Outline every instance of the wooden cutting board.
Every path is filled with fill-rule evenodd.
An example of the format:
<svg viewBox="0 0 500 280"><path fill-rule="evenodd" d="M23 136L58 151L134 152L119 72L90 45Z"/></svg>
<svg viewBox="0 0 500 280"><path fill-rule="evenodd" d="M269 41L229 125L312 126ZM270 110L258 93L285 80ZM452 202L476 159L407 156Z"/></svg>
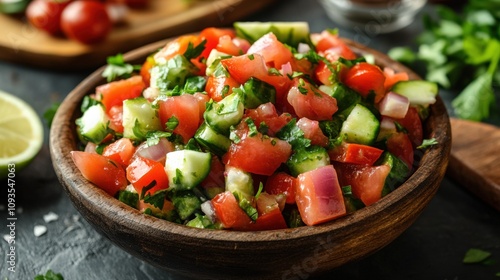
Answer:
<svg viewBox="0 0 500 280"><path fill-rule="evenodd" d="M131 9L123 23L114 27L110 35L105 42L91 46L85 45L63 38L52 37L36 29L28 24L24 16L16 17L0 14L0 59L53 69L72 70L95 68L104 64L107 56L128 51L150 43L178 35L197 31L209 26L229 26L234 22L260 10L277 0L194 0L190 1L182 0L151 0L151 4L147 9L135 10Z"/></svg>
<svg viewBox="0 0 500 280"><path fill-rule="evenodd" d="M447 174L460 184L496 209L500 211L500 128L487 124L451 118L452 136L452 146L449 164Z"/></svg>

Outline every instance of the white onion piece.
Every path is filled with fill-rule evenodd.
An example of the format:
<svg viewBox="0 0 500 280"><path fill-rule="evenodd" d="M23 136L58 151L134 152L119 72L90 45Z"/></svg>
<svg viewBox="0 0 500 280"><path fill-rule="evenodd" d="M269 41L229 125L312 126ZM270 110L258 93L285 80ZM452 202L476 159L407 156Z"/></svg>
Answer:
<svg viewBox="0 0 500 280"><path fill-rule="evenodd" d="M394 119L384 116L381 119L380 124L380 128L379 133L377 139L377 141L381 141L381 140L385 139L392 134L397 132L397 130Z"/></svg>
<svg viewBox="0 0 500 280"><path fill-rule="evenodd" d="M145 142L138 146L134 155L135 156L139 156L157 161L163 164L165 164L166 154L174 150L174 145L169 141L165 138L161 138L158 144L152 146L148 146L146 142Z"/></svg>
<svg viewBox="0 0 500 280"><path fill-rule="evenodd" d="M298 52L301 53L306 53L311 50L310 46L307 44L303 43L299 43L297 49Z"/></svg>
<svg viewBox="0 0 500 280"><path fill-rule="evenodd" d="M408 110L410 103L408 98L393 92L388 92L379 104L379 110L381 115L390 117L398 119L404 118Z"/></svg>
<svg viewBox="0 0 500 280"><path fill-rule="evenodd" d="M88 142L85 147L84 152L91 153L97 154L96 149L97 145L96 144L92 142Z"/></svg>
<svg viewBox="0 0 500 280"><path fill-rule="evenodd" d="M201 210L214 224L216 221L216 216L215 211L212 203L209 199L201 204Z"/></svg>

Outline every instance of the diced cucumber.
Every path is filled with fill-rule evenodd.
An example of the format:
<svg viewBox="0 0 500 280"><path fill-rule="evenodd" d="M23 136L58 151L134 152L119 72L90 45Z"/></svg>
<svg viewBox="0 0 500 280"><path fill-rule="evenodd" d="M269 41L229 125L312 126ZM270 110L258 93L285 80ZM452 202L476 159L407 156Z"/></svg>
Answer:
<svg viewBox="0 0 500 280"><path fill-rule="evenodd" d="M173 204L181 220L186 220L190 217L197 211L199 211L201 206L201 200L190 190L177 190L172 192L170 197Z"/></svg>
<svg viewBox="0 0 500 280"><path fill-rule="evenodd" d="M407 165L400 159L394 155L387 151L385 151L377 162L376 165L382 165L384 164L390 166L391 168L390 172L386 178L384 187L382 191L383 196L389 193L398 187L402 183L407 179L410 174L410 171Z"/></svg>
<svg viewBox="0 0 500 280"><path fill-rule="evenodd" d="M408 98L410 102L410 104L416 106L416 105L427 106L436 102L436 97L438 93L438 87L437 83L421 80L411 80L409 81L401 81L397 83L392 87L392 91Z"/></svg>
<svg viewBox="0 0 500 280"><path fill-rule="evenodd" d="M230 146L231 142L229 138L219 133L212 128L207 124L203 123L199 128L195 134L194 137L198 143L207 149L211 152L219 156L221 156L226 153Z"/></svg>
<svg viewBox="0 0 500 280"><path fill-rule="evenodd" d="M182 86L185 82L187 77L192 76L196 73L198 69L188 60L182 55L177 55L163 63L160 63L152 68L150 71L151 75L151 79L150 81L151 87L158 88L162 93L166 94L177 86Z"/></svg>
<svg viewBox="0 0 500 280"><path fill-rule="evenodd" d="M361 102L361 96L356 92L341 83L337 83L331 86L322 85L318 88L336 99L338 108L338 112L341 112L358 103Z"/></svg>
<svg viewBox="0 0 500 280"><path fill-rule="evenodd" d="M223 99L219 102L208 103L207 108L204 114L205 121L214 129L225 136L229 136L230 127L239 123L243 117L244 109L242 98L240 93L234 92Z"/></svg>
<svg viewBox="0 0 500 280"><path fill-rule="evenodd" d="M313 170L319 167L325 166L330 164L330 159L328 154L325 148L318 146L309 146L309 147L297 150L292 155L286 163L289 169L292 176L297 176L302 173Z"/></svg>
<svg viewBox="0 0 500 280"><path fill-rule="evenodd" d="M363 144L367 145L371 145L376 139L379 131L380 123L376 116L366 107L360 104L356 104L342 125L340 132L340 136L345 137L346 142Z"/></svg>
<svg viewBox="0 0 500 280"><path fill-rule="evenodd" d="M226 185L225 184L226 191L229 191L234 194L235 192L240 197L244 197L249 198L254 196L254 192L253 181L251 174L240 169L235 167L226 166L226 177L225 181Z"/></svg>
<svg viewBox="0 0 500 280"><path fill-rule="evenodd" d="M270 102L275 103L276 95L276 89L271 85L265 82L253 77L251 77L248 81L243 84L241 88L243 91L244 100L243 102L245 108L254 109L258 107L259 105Z"/></svg>
<svg viewBox="0 0 500 280"><path fill-rule="evenodd" d="M205 74L210 77L215 71L220 64L220 60L223 58L228 58L232 56L226 53L222 52L221 52L216 49L213 49L210 53L207 59L206 64L207 66Z"/></svg>
<svg viewBox="0 0 500 280"><path fill-rule="evenodd" d="M310 44L310 32L308 22L235 22L234 26L237 36L248 40L252 43L254 42L267 33L272 32L276 35L277 39L281 42L294 47L297 47L299 43L303 43Z"/></svg>
<svg viewBox="0 0 500 280"><path fill-rule="evenodd" d="M162 127L156 111L151 105L151 103L145 98L140 97L133 99L128 99L123 102L123 125L124 129L123 136L130 139L135 140L142 141L146 139L146 135L148 131L153 131L162 130Z"/></svg>
<svg viewBox="0 0 500 280"><path fill-rule="evenodd" d="M207 229L208 228L214 228L214 224L212 222L208 217L204 215L196 214L195 218L186 223L186 226L197 228Z"/></svg>
<svg viewBox="0 0 500 280"><path fill-rule="evenodd" d="M97 104L90 107L83 113L82 117L76 120L76 123L79 127L78 131L80 136L83 140L92 142L98 144L110 133L110 129L108 128L109 120L103 106L99 104Z"/></svg>
<svg viewBox="0 0 500 280"><path fill-rule="evenodd" d="M326 136L331 140L336 139L339 135L344 119L334 115L333 119L331 120L320 121L319 124L320 128L325 136Z"/></svg>
<svg viewBox="0 0 500 280"><path fill-rule="evenodd" d="M207 153L190 150L179 150L177 151L169 152L166 156L165 168L169 181L169 189L175 189L188 190L192 189L204 180L209 173L211 164L211 154Z"/></svg>

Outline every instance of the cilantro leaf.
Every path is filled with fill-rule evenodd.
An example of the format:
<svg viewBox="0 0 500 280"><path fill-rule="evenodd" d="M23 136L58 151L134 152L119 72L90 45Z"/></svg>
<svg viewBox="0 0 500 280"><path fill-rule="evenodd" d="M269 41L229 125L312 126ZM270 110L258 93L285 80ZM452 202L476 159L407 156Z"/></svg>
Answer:
<svg viewBox="0 0 500 280"><path fill-rule="evenodd" d="M34 280L64 280L62 274L53 272L53 271L49 269L45 274L46 275L36 275L34 278Z"/></svg>
<svg viewBox="0 0 500 280"><path fill-rule="evenodd" d="M183 55L184 55L184 57L188 59L188 60L196 58L201 55L201 54L205 48L205 46L207 42L207 40L205 39L199 44L195 47L193 43L191 42L188 43L188 46L186 50Z"/></svg>
<svg viewBox="0 0 500 280"><path fill-rule="evenodd" d="M150 195L149 193L145 195L144 200L145 203L148 203L159 209L162 209L164 205L165 199L167 194L166 190L156 191L153 195Z"/></svg>
<svg viewBox="0 0 500 280"><path fill-rule="evenodd" d="M54 103L44 112L43 116L46 121L49 128L50 128L54 117L60 105L60 103Z"/></svg>
<svg viewBox="0 0 500 280"><path fill-rule="evenodd" d="M170 130L173 130L178 126L179 122L178 118L174 116L173 116L169 118L165 124L165 127Z"/></svg>
<svg viewBox="0 0 500 280"><path fill-rule="evenodd" d="M434 145L439 144L439 142L434 138L430 138L432 139L423 139L423 140L422 144L417 147L417 149L424 149L430 147Z"/></svg>
<svg viewBox="0 0 500 280"><path fill-rule="evenodd" d="M168 138L172 136L172 134L171 132L161 131L148 131L146 134L146 145L149 146L153 146L158 144L161 138Z"/></svg>
<svg viewBox="0 0 500 280"><path fill-rule="evenodd" d="M95 99L90 97L91 96L84 96L82 103L80 107L81 112L83 113L89 108L94 105L99 104L101 104L101 102Z"/></svg>
<svg viewBox="0 0 500 280"><path fill-rule="evenodd" d="M295 149L307 147L311 145L311 141L310 140L305 138L304 133L296 124L296 119L294 118L276 133L277 138L286 141L292 145L292 149L297 150Z"/></svg>
<svg viewBox="0 0 500 280"><path fill-rule="evenodd" d="M143 199L145 197L146 193L147 192L151 189L156 186L157 183L156 180L153 180L150 184L144 187L143 188L141 191L140 199Z"/></svg>
<svg viewBox="0 0 500 280"><path fill-rule="evenodd" d="M452 102L455 114L460 118L469 120L480 121L488 117L490 112L490 108L494 101L495 98L492 87L492 75L485 73L478 77L463 90Z"/></svg>
<svg viewBox="0 0 500 280"><path fill-rule="evenodd" d="M102 77L106 78L108 83L109 82L113 81L119 78L126 78L131 77L132 73L141 69L141 65L135 65L129 64L125 62L122 54L116 54L118 55L107 57L107 65L105 69L102 74Z"/></svg>
<svg viewBox="0 0 500 280"><path fill-rule="evenodd" d="M491 253L480 249L472 248L466 252L466 253L463 259L463 263L471 264L482 263L488 259L491 255Z"/></svg>

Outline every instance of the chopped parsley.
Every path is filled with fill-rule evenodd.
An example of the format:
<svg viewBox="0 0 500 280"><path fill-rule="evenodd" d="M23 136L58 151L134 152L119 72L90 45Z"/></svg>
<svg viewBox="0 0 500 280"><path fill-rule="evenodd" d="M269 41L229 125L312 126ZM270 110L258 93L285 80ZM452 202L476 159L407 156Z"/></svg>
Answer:
<svg viewBox="0 0 500 280"><path fill-rule="evenodd" d="M105 69L102 74L102 77L106 78L107 82L113 81L119 78L127 78L131 77L134 72L141 69L141 65L134 65L126 63L122 54L118 54L114 56L109 56L107 59L107 65Z"/></svg>
<svg viewBox="0 0 500 280"><path fill-rule="evenodd" d="M173 116L169 118L165 124L165 127L169 130L173 130L178 126L179 122L178 118L174 116Z"/></svg>
<svg viewBox="0 0 500 280"><path fill-rule="evenodd" d="M488 259L491 255L491 253L480 249L474 248L470 248L466 253L463 259L463 263L470 264L474 264L483 263L488 260Z"/></svg>
<svg viewBox="0 0 500 280"><path fill-rule="evenodd" d="M304 148L309 146L311 145L311 141L310 140L305 138L304 136L304 132L297 126L296 125L296 119L294 118L278 131L276 135L279 139L286 141L292 145L292 149Z"/></svg>
<svg viewBox="0 0 500 280"><path fill-rule="evenodd" d="M423 140L422 144L417 147L417 149L425 149L434 145L439 144L439 142L434 138L430 138L432 139L423 139Z"/></svg>
<svg viewBox="0 0 500 280"><path fill-rule="evenodd" d="M34 280L64 280L62 274L53 272L50 268L45 274L46 275L36 275L34 278Z"/></svg>
<svg viewBox="0 0 500 280"><path fill-rule="evenodd" d="M206 39L196 46L191 42L189 42L186 50L183 55L188 60L196 58L201 55L202 52L204 51L207 40Z"/></svg>

